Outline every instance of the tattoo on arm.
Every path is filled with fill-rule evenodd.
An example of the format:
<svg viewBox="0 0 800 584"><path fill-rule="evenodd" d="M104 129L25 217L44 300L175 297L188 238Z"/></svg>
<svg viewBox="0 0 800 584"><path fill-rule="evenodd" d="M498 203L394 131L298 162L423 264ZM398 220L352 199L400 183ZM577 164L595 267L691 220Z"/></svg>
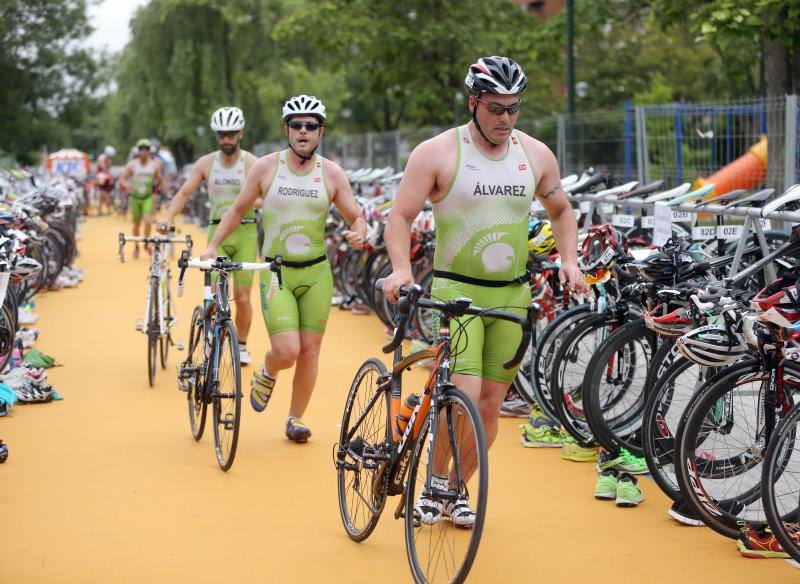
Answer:
<svg viewBox="0 0 800 584"><path fill-rule="evenodd" d="M559 182L551 190L544 194L540 195L542 198L547 199L551 198L553 195L562 190L562 186L560 182Z"/></svg>

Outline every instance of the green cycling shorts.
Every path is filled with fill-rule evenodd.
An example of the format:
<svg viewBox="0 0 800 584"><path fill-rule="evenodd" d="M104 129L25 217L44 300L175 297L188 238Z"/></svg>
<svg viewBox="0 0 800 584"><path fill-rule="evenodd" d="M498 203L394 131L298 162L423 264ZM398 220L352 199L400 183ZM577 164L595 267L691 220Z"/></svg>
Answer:
<svg viewBox="0 0 800 584"><path fill-rule="evenodd" d="M219 248L219 252L227 257L234 262L256 262L258 240L257 227L255 223L248 223L239 226L230 236L223 241ZM233 276L235 283L241 286L252 287L253 279L253 272L248 270L236 270ZM210 225L208 232L208 238L209 244L217 229L217 225Z"/></svg>
<svg viewBox="0 0 800 584"><path fill-rule="evenodd" d="M133 221L140 221L142 217L152 215L154 207L154 196L152 195L142 198L132 195L130 198L130 205Z"/></svg>
<svg viewBox="0 0 800 584"><path fill-rule="evenodd" d="M513 357L522 337L522 329L518 324L486 317L473 317L468 315L451 321L452 355L452 372L479 377L508 384L512 382L519 367L507 370L502 365ZM431 297L435 300L446 301L461 297L471 298L474 305L483 308L495 308L525 316L531 300L530 285L518 284L495 288L462 283L442 278L433 278Z"/></svg>
<svg viewBox="0 0 800 584"><path fill-rule="evenodd" d="M308 331L322 334L325 330L330 309L333 289L333 277L328 260L303 268L282 267L283 288L279 289L276 272L268 271L260 271L260 294L263 317L270 336L278 333L292 331Z"/></svg>

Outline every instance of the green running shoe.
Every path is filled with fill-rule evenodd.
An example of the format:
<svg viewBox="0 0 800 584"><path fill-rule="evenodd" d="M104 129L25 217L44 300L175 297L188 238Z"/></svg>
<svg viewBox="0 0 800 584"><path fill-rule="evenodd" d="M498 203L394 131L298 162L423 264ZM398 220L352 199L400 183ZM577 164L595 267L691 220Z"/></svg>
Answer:
<svg viewBox="0 0 800 584"><path fill-rule="evenodd" d="M611 469L631 474L645 474L649 472L646 462L644 458L637 457L622 447L619 453L615 455L604 451L599 456L597 467L597 471L600 472Z"/></svg>
<svg viewBox="0 0 800 584"><path fill-rule="evenodd" d="M614 500L617 496L617 484L618 482L617 473L614 469L610 469L601 473L598 477L595 488L594 495L595 499L608 500Z"/></svg>
<svg viewBox="0 0 800 584"><path fill-rule="evenodd" d="M638 486L638 482L635 476L629 473L621 473L618 478L616 492L616 505L619 507L635 507L644 500L643 494Z"/></svg>
<svg viewBox="0 0 800 584"><path fill-rule="evenodd" d="M558 425L556 421L547 416L538 404L533 404L530 409L529 420L529 425L534 427L547 426L556 426Z"/></svg>
<svg viewBox="0 0 800 584"><path fill-rule="evenodd" d="M536 427L530 424L525 424L519 427L523 428L521 442L524 447L533 448L557 448L561 447L564 441L563 436L558 428L551 426L542 426Z"/></svg>
<svg viewBox="0 0 800 584"><path fill-rule="evenodd" d="M578 462L591 462L597 460L597 447L591 447L587 448L580 446L577 442L571 441L565 441L562 447L562 459Z"/></svg>

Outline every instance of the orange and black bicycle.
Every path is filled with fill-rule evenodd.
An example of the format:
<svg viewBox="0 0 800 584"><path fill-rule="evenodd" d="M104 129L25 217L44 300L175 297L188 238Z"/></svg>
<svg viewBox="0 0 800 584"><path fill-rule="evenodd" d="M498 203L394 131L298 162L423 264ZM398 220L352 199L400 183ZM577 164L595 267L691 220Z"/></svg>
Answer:
<svg viewBox="0 0 800 584"><path fill-rule="evenodd" d="M344 410L339 441L334 450L338 479L339 508L349 538L360 542L369 537L378 522L388 496L402 495L394 518L404 517L407 556L415 582L464 582L475 559L484 524L488 487L488 459L485 433L478 410L470 398L451 383L451 319L467 316L501 319L521 324L523 331L522 340L513 359L503 365L510 369L520 362L530 341L532 313L527 316L500 310L474 307L468 297L441 303L422 297L423 289L418 285L402 288L397 308L393 340L382 349L386 353L395 351L391 373L378 358L370 358L359 369L350 388ZM409 319L417 307L437 310L440 315L438 340L433 347L403 357L401 345ZM412 394L402 401L402 373L423 360L433 360L433 370L420 397ZM376 281L376 288L382 287L383 279Z"/></svg>

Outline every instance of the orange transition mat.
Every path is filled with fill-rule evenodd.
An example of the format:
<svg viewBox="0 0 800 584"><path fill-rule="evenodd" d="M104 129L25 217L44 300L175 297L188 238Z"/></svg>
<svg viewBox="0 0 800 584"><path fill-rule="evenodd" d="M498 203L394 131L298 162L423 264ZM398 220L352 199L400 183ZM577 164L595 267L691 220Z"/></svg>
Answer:
<svg viewBox="0 0 800 584"><path fill-rule="evenodd" d="M0 419L0 436L10 445L10 459L0 467L0 583L251 583L304 582L390 583L410 581L401 523L392 519L392 500L372 537L360 545L347 539L339 515L332 453L347 389L360 362L378 352L387 339L378 319L333 309L322 353L318 385L305 420L315 433L308 445L290 444L283 435L291 387L291 372L282 372L267 412L253 413L246 398L252 366L243 370L243 419L238 454L229 474L218 470L210 431L198 444L190 436L185 395L177 391L175 365L184 354L171 350L168 370L158 370L156 388L147 386L145 336L133 329L145 306L147 259L117 261L117 233L129 227L117 217L91 218L83 225L77 265L85 269L85 281L79 288L45 294L35 300L41 332L38 347L65 365L48 373L64 401L16 407L12 416ZM592 497L596 474L592 464L563 462L559 450L530 450L520 447L518 420L502 420L500 434L490 454L489 516L470 582L709 582L732 581L797 582L798 572L788 562L741 559L734 544L705 528L683 527L667 517L668 501L650 481L642 480L646 500L639 508L621 509ZM202 277L193 271L179 304L178 338L186 338L191 306L201 300ZM267 336L258 311L248 345L257 360L267 345ZM198 242L196 254L204 248L205 235L190 226Z"/></svg>

